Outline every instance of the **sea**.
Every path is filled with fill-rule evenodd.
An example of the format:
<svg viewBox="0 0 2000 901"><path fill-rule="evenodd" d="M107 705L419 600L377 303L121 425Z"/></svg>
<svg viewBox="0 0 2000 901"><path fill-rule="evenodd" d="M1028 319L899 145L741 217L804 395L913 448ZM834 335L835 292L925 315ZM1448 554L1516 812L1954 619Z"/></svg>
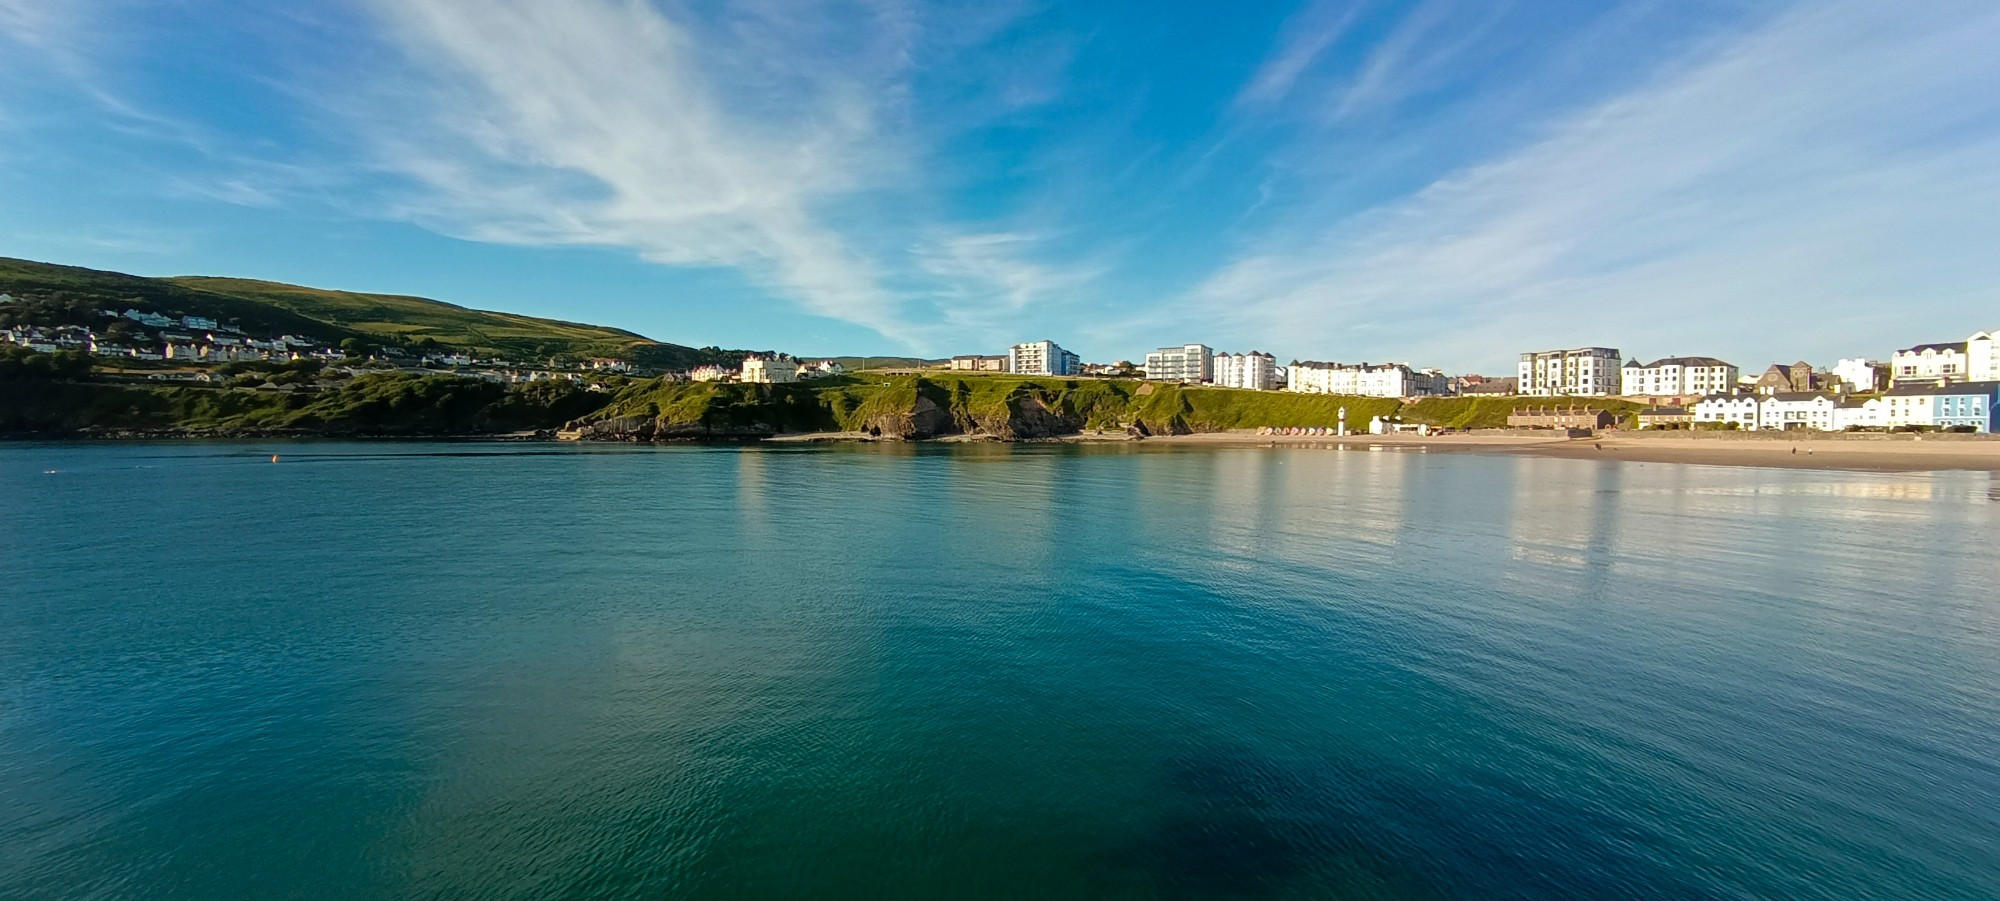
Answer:
<svg viewBox="0 0 2000 901"><path fill-rule="evenodd" d="M1848 473L1354 448L874 444L715 447L507 443L107 442L0 444L0 897L11 899L801 898L1990 899L2000 895L2000 483L1990 473Z"/></svg>

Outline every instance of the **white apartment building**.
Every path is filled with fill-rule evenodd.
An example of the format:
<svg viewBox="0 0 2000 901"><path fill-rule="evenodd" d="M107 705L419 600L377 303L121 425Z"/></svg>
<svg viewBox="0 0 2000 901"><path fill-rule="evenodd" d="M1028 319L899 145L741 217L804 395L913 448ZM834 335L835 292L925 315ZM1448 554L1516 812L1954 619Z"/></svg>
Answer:
<svg viewBox="0 0 2000 901"><path fill-rule="evenodd" d="M1621 372L1621 394L1628 396L1702 396L1734 390L1739 376L1738 366L1710 357L1669 357L1642 366L1635 360L1626 363Z"/></svg>
<svg viewBox="0 0 2000 901"><path fill-rule="evenodd" d="M1993 332L1975 332L1967 341L1967 381L1984 382L2000 381L2000 329Z"/></svg>
<svg viewBox="0 0 2000 901"><path fill-rule="evenodd" d="M797 378L797 362L783 359L767 359L760 356L753 355L745 358L742 364L740 378L741 382L769 384L795 382Z"/></svg>
<svg viewBox="0 0 2000 901"><path fill-rule="evenodd" d="M1076 374L1081 370L1080 356L1063 349L1052 341L1044 340L1014 345L1010 348L1008 370L1012 374L1047 376Z"/></svg>
<svg viewBox="0 0 2000 901"><path fill-rule="evenodd" d="M1330 394L1351 396L1400 397L1428 396L1445 392L1447 380L1439 370L1414 371L1406 364L1347 364L1313 361L1294 361L1286 370L1287 390L1299 393Z"/></svg>
<svg viewBox="0 0 2000 901"><path fill-rule="evenodd" d="M1520 394L1532 396L1611 396L1620 392L1623 366L1621 352L1615 348L1599 347L1587 347L1573 349L1523 353L1518 366L1518 390Z"/></svg>
<svg viewBox="0 0 2000 901"><path fill-rule="evenodd" d="M1831 371L1836 379L1849 391L1866 393L1882 390L1887 387L1887 373L1889 369L1887 364L1870 361L1865 358L1840 359Z"/></svg>
<svg viewBox="0 0 2000 901"><path fill-rule="evenodd" d="M1922 344L1896 351L1891 360L1892 377L1895 384L1934 383L1942 381L1960 381L1969 379L1969 342Z"/></svg>
<svg viewBox="0 0 2000 901"><path fill-rule="evenodd" d="M1009 357L1005 355L990 356L986 355L962 355L952 357L948 365L952 371L970 371L1005 372L1009 363Z"/></svg>
<svg viewBox="0 0 2000 901"><path fill-rule="evenodd" d="M1738 429L1754 430L1759 427L1760 398L1753 394L1716 394L1703 399L1693 407L1695 423L1710 423L1735 424Z"/></svg>
<svg viewBox="0 0 2000 901"><path fill-rule="evenodd" d="M1169 381L1200 384L1214 381L1213 365L1214 351L1204 344L1189 344L1178 347L1163 347L1147 354L1143 368L1147 380Z"/></svg>
<svg viewBox="0 0 2000 901"><path fill-rule="evenodd" d="M1262 390L1273 390L1278 384L1278 368L1273 355L1254 350L1244 354L1217 353L1213 358L1213 383L1222 387Z"/></svg>
<svg viewBox="0 0 2000 901"><path fill-rule="evenodd" d="M1829 395L1807 392L1782 392L1764 396L1759 405L1758 428L1765 430L1800 430L1835 431L1837 402Z"/></svg>

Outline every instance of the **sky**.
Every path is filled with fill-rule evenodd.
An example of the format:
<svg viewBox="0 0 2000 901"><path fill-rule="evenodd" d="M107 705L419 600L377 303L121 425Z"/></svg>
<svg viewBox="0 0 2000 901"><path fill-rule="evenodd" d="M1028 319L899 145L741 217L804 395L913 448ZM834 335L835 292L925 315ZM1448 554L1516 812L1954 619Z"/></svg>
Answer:
<svg viewBox="0 0 2000 901"><path fill-rule="evenodd" d="M1773 361L1871 356L2000 326L2000 5L1987 0L1312 0L1308 2L784 0L0 0L0 254L149 275L213 274L431 297L472 306L623 327L663 341L824 355L1001 353L1011 343L1050 338L1090 360L1138 359L1152 347L1196 342L1290 359L1387 362L1506 374L1523 351L1606 344L1637 358L1711 354L1755 370Z"/></svg>

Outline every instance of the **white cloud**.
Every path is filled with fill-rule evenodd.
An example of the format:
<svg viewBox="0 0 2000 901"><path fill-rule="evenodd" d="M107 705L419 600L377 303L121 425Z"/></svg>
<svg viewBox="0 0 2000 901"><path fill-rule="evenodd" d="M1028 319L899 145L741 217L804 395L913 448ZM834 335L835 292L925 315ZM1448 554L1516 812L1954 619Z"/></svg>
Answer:
<svg viewBox="0 0 2000 901"><path fill-rule="evenodd" d="M1040 316L1079 306L1077 292L1103 274L1104 266L1093 262L1058 264L1037 261L1048 238L1017 231L941 235L912 248L911 254L919 269L934 278L933 301L943 315L942 321L928 332L940 339L971 334L988 336L1017 327L1021 317L1032 309Z"/></svg>
<svg viewBox="0 0 2000 901"><path fill-rule="evenodd" d="M377 8L418 67L399 101L421 100L414 108L377 108L371 130L387 163L424 187L424 193L401 204L402 213L426 225L477 240L623 247L665 264L736 267L816 313L862 324L897 338L909 329L875 264L824 222L824 207L884 184L903 162L878 123L877 98L895 93L876 81L898 65L871 45L828 59L830 19L739 6L698 34L644 4L593 0L552 5L531 0L384 0ZM865 25L845 30L848 38L869 32Z"/></svg>
<svg viewBox="0 0 2000 901"><path fill-rule="evenodd" d="M1269 231L1189 295L1171 314L1236 339L1282 343L1301 355L1390 358L1421 354L1435 364L1494 367L1520 351L1543 345L1615 343L1634 353L1717 353L1742 359L1887 352L1891 345L1987 328L2000 290L2000 166L2000 91L2000 11L1985 3L1890 4L1846 2L1806 4L1739 40L1706 51L1642 88L1559 123L1546 139L1497 161L1454 174L1404 199L1349 218L1321 210Z"/></svg>

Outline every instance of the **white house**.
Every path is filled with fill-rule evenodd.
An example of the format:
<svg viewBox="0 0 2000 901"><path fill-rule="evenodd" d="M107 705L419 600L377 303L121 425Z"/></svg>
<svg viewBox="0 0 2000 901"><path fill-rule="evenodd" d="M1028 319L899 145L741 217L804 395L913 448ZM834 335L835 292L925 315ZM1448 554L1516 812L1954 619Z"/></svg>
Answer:
<svg viewBox="0 0 2000 901"><path fill-rule="evenodd" d="M1738 429L1753 430L1759 427L1760 398L1753 394L1716 394L1704 398L1694 406L1694 418L1696 423L1721 423L1725 427L1733 423Z"/></svg>
<svg viewBox="0 0 2000 901"><path fill-rule="evenodd" d="M834 360L822 360L816 363L807 363L801 362L798 366L796 372L797 377L802 379L830 377L844 374L845 370L843 366Z"/></svg>
<svg viewBox="0 0 2000 901"><path fill-rule="evenodd" d="M1970 342L1922 344L1896 351L1891 360L1893 381L1897 384L1934 383L1946 380L1968 380Z"/></svg>
<svg viewBox="0 0 2000 901"><path fill-rule="evenodd" d="M1608 396L1620 393L1623 365L1621 351L1603 346L1571 349L1524 353L1520 357L1518 368L1518 390L1520 394L1532 396Z"/></svg>
<svg viewBox="0 0 2000 901"><path fill-rule="evenodd" d="M1879 391L1888 388L1890 368L1888 364L1870 361L1864 358L1840 359L1831 371L1836 379L1850 391L1868 393Z"/></svg>
<svg viewBox="0 0 2000 901"><path fill-rule="evenodd" d="M1781 392L1765 396L1759 406L1758 428L1766 430L1799 430L1834 431L1837 402L1829 395L1812 392Z"/></svg>
<svg viewBox="0 0 2000 901"><path fill-rule="evenodd" d="M191 316L183 316L180 321L182 327L197 331L204 331L216 329L218 324L214 319L205 317Z"/></svg>
<svg viewBox="0 0 2000 901"><path fill-rule="evenodd" d="M1012 345L1010 349L1008 371L1020 375L1056 376L1077 374L1081 368L1081 361L1079 356L1062 348L1049 340Z"/></svg>
<svg viewBox="0 0 2000 901"><path fill-rule="evenodd" d="M1635 360L1626 363L1621 372L1621 393L1626 396L1650 396L1673 397L1698 396L1727 392L1735 388L1739 374L1738 367L1712 357L1669 357L1642 365Z"/></svg>
<svg viewBox="0 0 2000 901"><path fill-rule="evenodd" d="M1271 390L1276 387L1278 366L1273 355L1255 350L1244 354L1217 353L1213 358L1213 381L1217 386L1258 390Z"/></svg>
<svg viewBox="0 0 2000 901"><path fill-rule="evenodd" d="M1147 354L1143 368L1147 380L1169 381L1198 384L1214 381L1213 365L1214 351L1204 344L1187 344L1179 347L1163 347Z"/></svg>
<svg viewBox="0 0 2000 901"><path fill-rule="evenodd" d="M1832 424L1835 431L1844 431L1857 428L1872 429L1886 428L1888 424L1888 402L1883 398L1878 397L1865 400L1848 399L1837 401Z"/></svg>
<svg viewBox="0 0 2000 901"><path fill-rule="evenodd" d="M1393 397L1427 396L1444 393L1448 380L1437 370L1415 371L1406 364L1347 364L1313 361L1294 361L1286 370L1286 389L1296 393L1332 394L1352 396Z"/></svg>
<svg viewBox="0 0 2000 901"><path fill-rule="evenodd" d="M718 365L710 364L696 367L690 371L689 376L692 381L701 382L723 381L731 375L730 371Z"/></svg>
<svg viewBox="0 0 2000 901"><path fill-rule="evenodd" d="M797 380L797 362L781 358L767 359L756 354L745 358L741 367L740 380L747 383L773 384L778 383L790 383Z"/></svg>

